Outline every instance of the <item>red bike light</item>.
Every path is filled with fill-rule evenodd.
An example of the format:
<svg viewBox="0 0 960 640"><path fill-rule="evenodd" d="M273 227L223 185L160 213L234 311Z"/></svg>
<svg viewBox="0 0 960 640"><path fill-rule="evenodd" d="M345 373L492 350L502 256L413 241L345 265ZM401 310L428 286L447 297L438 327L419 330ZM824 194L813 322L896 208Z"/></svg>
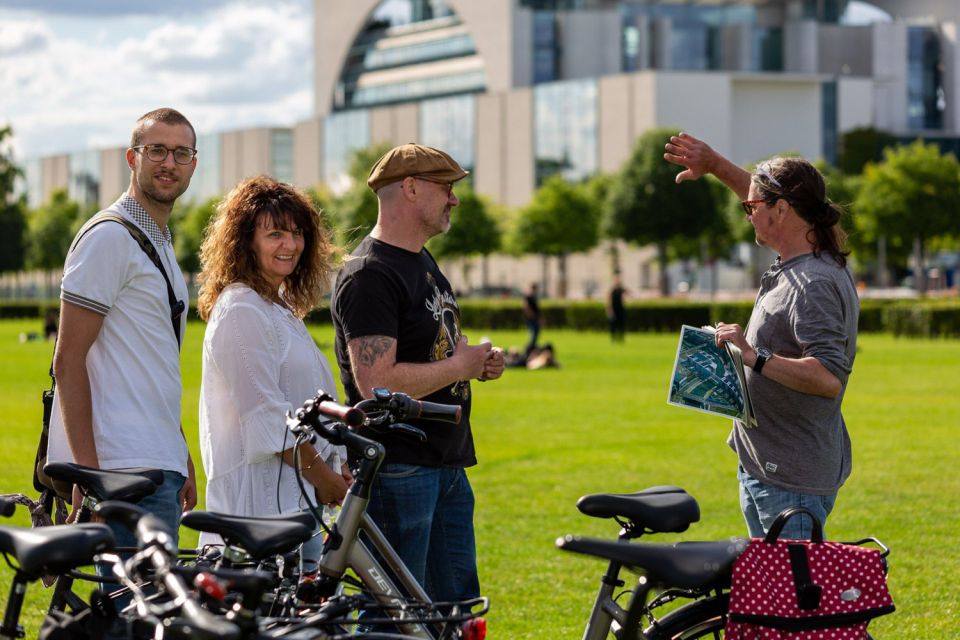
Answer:
<svg viewBox="0 0 960 640"><path fill-rule="evenodd" d="M219 580L209 573L205 572L201 572L194 577L193 584L195 588L206 596L214 600L222 602L227 594L226 590Z"/></svg>
<svg viewBox="0 0 960 640"><path fill-rule="evenodd" d="M462 627L462 636L463 640L484 640L486 636L487 625L485 619L480 617L467 620Z"/></svg>

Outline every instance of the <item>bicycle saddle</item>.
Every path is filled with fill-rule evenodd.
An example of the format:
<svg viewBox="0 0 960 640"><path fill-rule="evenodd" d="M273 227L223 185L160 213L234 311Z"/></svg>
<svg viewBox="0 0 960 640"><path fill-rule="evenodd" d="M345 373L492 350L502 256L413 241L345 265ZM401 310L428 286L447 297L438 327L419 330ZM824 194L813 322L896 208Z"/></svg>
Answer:
<svg viewBox="0 0 960 640"><path fill-rule="evenodd" d="M642 544L630 544L568 535L556 540L558 548L565 550L599 557L618 562L627 567L643 569L648 578L657 584L664 586L692 589L703 587L716 583L729 570L733 563L745 550L748 540L740 538L711 542L681 542L673 545L648 543Z"/></svg>
<svg viewBox="0 0 960 640"><path fill-rule="evenodd" d="M192 511L182 515L181 524L198 531L219 534L227 545L238 546L248 553L253 559L258 560L290 550L297 545L311 539L314 520L310 517L310 526L306 526L304 517L297 514L263 517L237 516L199 511Z"/></svg>
<svg viewBox="0 0 960 640"><path fill-rule="evenodd" d="M576 504L581 513L592 517L603 518L615 518L625 526L621 536L628 539L639 537L645 533L684 532L691 523L699 521L700 511L697 501L682 488L670 485L652 487L630 494L592 494L581 497Z"/></svg>
<svg viewBox="0 0 960 640"><path fill-rule="evenodd" d="M163 483L163 471L155 469L107 470L95 469L74 463L58 463L45 464L44 471L51 478L76 484L82 487L87 494L91 495L99 501L116 500L134 503L155 492L159 484Z"/></svg>
<svg viewBox="0 0 960 640"><path fill-rule="evenodd" d="M64 525L25 529L0 525L0 551L15 557L19 565L20 572L27 575L31 580L36 579L45 574L60 574L91 562L93 555L114 547L114 537L109 527L104 524L91 524Z"/></svg>

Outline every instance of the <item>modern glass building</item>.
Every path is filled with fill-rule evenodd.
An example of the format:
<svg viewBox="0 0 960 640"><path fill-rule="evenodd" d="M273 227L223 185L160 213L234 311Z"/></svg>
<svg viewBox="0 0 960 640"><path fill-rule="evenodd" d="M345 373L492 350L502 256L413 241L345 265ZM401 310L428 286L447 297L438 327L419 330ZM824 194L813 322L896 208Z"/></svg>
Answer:
<svg viewBox="0 0 960 640"><path fill-rule="evenodd" d="M343 188L349 150L369 144L417 141L446 148L471 169L477 190L511 206L525 204L541 181L555 173L577 182L598 171L615 171L628 156L634 141L649 127L677 127L701 134L741 164L787 150L834 162L841 134L856 127L873 126L901 136L923 135L949 141L960 134L960 3L938 0L852 2L848 0L657 1L649 0L359 0L349 3L315 0L315 118L297 128L294 138L294 163L312 170L297 172L298 182L327 182L335 191Z"/></svg>
<svg viewBox="0 0 960 640"><path fill-rule="evenodd" d="M619 169L644 131L663 126L686 129L705 138L742 165L788 149L812 158L835 159L838 141L845 131L871 125L906 140L921 136L955 149L960 138L960 3L953 0L733 0L355 0L314 0L314 116L289 128L268 127L200 134L199 165L188 196L202 200L225 192L246 176L265 172L304 187L324 183L336 193L347 187L349 154L361 147L417 141L446 149L471 170L476 190L507 206L524 206L544 179L558 172L572 182ZM29 160L21 187L34 205L44 201L54 188L67 188L79 201L109 204L130 179L121 148L101 150L99 168L91 151Z"/></svg>

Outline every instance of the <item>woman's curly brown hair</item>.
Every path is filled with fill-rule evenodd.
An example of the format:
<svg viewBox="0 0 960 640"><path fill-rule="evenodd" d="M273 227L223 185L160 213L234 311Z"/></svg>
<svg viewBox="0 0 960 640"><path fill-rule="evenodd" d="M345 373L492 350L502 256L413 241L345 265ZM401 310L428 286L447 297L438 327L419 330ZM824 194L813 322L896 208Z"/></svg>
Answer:
<svg viewBox="0 0 960 640"><path fill-rule="evenodd" d="M244 283L267 300L274 300L274 290L260 272L252 246L255 229L268 217L273 227L287 231L295 227L303 232L304 249L292 274L283 282L279 294L282 300L299 319L317 305L331 274L336 250L318 212L306 195L289 185L264 176L245 179L231 190L217 206L217 212L207 227L200 251L201 270L198 309L201 318L206 322L223 288L233 283Z"/></svg>

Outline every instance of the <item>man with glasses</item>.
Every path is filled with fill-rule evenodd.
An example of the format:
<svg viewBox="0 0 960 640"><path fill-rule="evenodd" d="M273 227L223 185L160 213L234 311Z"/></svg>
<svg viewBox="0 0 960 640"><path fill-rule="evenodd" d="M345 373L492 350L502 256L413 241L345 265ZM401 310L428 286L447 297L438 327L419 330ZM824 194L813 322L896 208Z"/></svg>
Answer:
<svg viewBox="0 0 960 640"><path fill-rule="evenodd" d="M423 420L409 421L427 434L426 443L404 435L364 433L385 445L386 457L372 489L368 512L414 575L433 600L461 600L479 595L473 522L474 496L464 469L476 463L470 420L471 379L492 380L500 377L504 367L503 353L489 344L470 345L461 331L460 312L453 290L424 244L450 228L451 211L459 202L451 187L469 173L444 151L409 143L390 150L374 164L366 184L378 195L379 211L376 226L346 261L333 287L332 312L336 332L335 349L347 400L351 404L372 396L372 388L384 387L430 401L462 406L462 419L459 425Z"/></svg>
<svg viewBox="0 0 960 640"><path fill-rule="evenodd" d="M737 194L756 235L756 242L779 253L776 261L762 276L760 289L746 332L737 324L719 323L716 333L717 346L730 341L742 350L748 388L758 425L753 430L736 420L728 442L738 456L741 506L752 538L764 536L781 510L791 506L806 507L824 523L852 466L851 441L840 409L855 357L859 302L853 277L847 264L846 236L838 223L843 210L828 200L823 176L808 162L798 158L775 158L759 164L751 175L694 137L683 132L666 143L665 160L685 167L676 177L677 183L712 173ZM808 517L791 517L781 535L785 538L808 539L812 531Z"/></svg>
<svg viewBox="0 0 960 640"><path fill-rule="evenodd" d="M105 221L80 231L65 262L61 291L60 328L54 356L56 387L50 426L48 461L73 461L89 467L111 469L150 467L164 470L165 480L156 493L144 499L139 505L161 517L176 533L181 512L196 506L196 483L193 466L180 424L181 379L179 365L179 339L186 327L186 313L174 317L166 277L124 226L116 222ZM188 290L174 255L168 223L175 200L188 188L196 165L196 135L190 122L176 110L164 108L146 113L136 122L125 158L132 174L128 190L104 212L130 220L144 233L156 251L177 301L188 301ZM135 539L125 527L115 528L119 546L135 546ZM73 509L79 508L80 494L74 488Z"/></svg>

